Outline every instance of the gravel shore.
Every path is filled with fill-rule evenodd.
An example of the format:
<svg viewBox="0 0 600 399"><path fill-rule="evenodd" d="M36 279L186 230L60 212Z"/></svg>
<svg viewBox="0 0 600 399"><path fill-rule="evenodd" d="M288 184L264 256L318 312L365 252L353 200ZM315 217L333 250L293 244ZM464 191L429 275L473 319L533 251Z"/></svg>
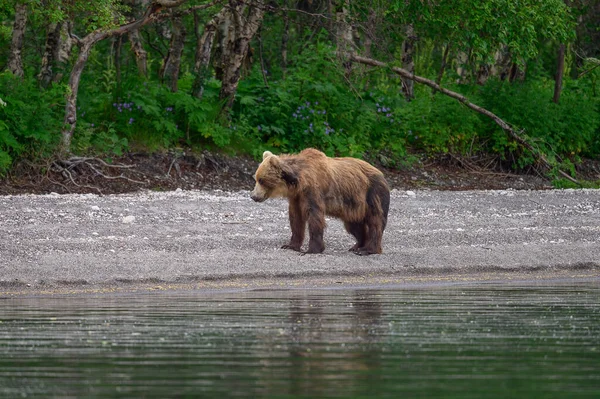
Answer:
<svg viewBox="0 0 600 399"><path fill-rule="evenodd" d="M346 251L355 243L338 220L330 219L325 235L326 250L322 255L303 255L279 248L290 236L286 201L275 199L258 205L249 198L249 192L201 191L172 191L100 196L88 194L58 195L59 194L0 196L0 295L160 289L241 289L271 287L285 288L362 285L470 283L549 279L600 279L600 190L496 191L411 191L393 190L388 226L384 235L384 254L360 257Z"/></svg>

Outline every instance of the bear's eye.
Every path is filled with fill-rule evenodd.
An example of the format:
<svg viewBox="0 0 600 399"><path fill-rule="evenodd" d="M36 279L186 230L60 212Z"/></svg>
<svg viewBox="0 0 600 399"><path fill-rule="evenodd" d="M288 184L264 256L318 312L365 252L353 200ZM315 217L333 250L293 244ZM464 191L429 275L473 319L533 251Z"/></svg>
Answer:
<svg viewBox="0 0 600 399"><path fill-rule="evenodd" d="M263 185L264 183L264 179L263 178L259 178L258 181L259 184Z"/></svg>

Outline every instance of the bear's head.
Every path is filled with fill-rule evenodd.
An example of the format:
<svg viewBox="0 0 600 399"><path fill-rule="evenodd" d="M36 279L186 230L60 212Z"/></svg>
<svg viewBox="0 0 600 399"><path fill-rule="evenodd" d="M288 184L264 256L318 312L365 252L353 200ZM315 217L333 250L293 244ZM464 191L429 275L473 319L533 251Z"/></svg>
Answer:
<svg viewBox="0 0 600 399"><path fill-rule="evenodd" d="M257 202L262 202L269 198L278 197L287 197L290 186L294 186L298 183L298 178L296 174L286 162L285 159L273 154L269 151L263 152L263 161L259 166L254 176L256 182L255 187L251 194L251 198Z"/></svg>

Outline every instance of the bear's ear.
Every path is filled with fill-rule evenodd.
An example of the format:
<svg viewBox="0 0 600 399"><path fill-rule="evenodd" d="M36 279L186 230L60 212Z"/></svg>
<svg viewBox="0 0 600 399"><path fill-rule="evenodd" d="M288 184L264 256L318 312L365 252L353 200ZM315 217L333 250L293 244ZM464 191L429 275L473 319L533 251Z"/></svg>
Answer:
<svg viewBox="0 0 600 399"><path fill-rule="evenodd" d="M263 161L267 158L275 155L272 152L268 151L264 151L262 159L263 159Z"/></svg>
<svg viewBox="0 0 600 399"><path fill-rule="evenodd" d="M266 157L266 163L271 165L274 169L280 169L280 159L278 156L272 155Z"/></svg>
<svg viewBox="0 0 600 399"><path fill-rule="evenodd" d="M298 183L298 176L296 172L288 165L282 162L280 163L281 175L282 179L285 181L288 186L296 186Z"/></svg>

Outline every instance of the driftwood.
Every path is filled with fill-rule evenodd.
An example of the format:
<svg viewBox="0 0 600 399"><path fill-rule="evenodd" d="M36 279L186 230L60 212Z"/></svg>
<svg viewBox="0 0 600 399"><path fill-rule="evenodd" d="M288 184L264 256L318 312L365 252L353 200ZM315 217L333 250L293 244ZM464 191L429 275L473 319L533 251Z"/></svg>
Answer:
<svg viewBox="0 0 600 399"><path fill-rule="evenodd" d="M95 175L109 180L120 179L128 181L137 184L144 184L143 182L129 178L122 173L117 176L112 176L104 173L104 170L113 169L130 169L135 168L135 165L109 164L101 159L97 158L83 157L72 157L68 159L57 160L52 163L50 170L59 173L67 180L71 182L75 186L94 190L98 192L98 194L102 194L101 190L96 186L84 185L80 185L75 181L74 172L74 168L88 168ZM57 183L66 188L63 184Z"/></svg>

